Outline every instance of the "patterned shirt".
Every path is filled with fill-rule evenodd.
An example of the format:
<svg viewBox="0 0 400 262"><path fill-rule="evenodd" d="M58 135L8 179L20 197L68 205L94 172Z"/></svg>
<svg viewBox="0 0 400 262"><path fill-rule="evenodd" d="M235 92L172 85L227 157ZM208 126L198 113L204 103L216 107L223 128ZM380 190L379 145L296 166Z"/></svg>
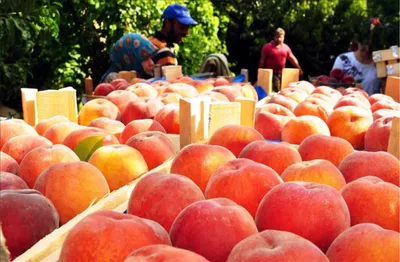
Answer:
<svg viewBox="0 0 400 262"><path fill-rule="evenodd" d="M173 43L167 43L167 39L166 38L162 33L158 32L156 32L153 36L149 37L149 40L156 46L158 50L157 51L153 56L153 60L155 64L164 65L176 65L178 64L175 55L173 47Z"/></svg>

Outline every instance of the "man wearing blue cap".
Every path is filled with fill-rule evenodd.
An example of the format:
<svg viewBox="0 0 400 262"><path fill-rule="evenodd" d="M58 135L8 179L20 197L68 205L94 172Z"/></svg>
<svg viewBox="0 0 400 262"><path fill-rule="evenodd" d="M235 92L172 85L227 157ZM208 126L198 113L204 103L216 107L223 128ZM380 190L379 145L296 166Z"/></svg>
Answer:
<svg viewBox="0 0 400 262"><path fill-rule="evenodd" d="M189 27L192 26L197 25L197 23L190 15L189 11L185 6L178 4L171 4L164 10L163 17L163 28L148 39L159 49L153 57L154 64L165 65L177 65L177 61L175 55L173 47L174 43L179 44L182 42L182 38L189 34Z"/></svg>

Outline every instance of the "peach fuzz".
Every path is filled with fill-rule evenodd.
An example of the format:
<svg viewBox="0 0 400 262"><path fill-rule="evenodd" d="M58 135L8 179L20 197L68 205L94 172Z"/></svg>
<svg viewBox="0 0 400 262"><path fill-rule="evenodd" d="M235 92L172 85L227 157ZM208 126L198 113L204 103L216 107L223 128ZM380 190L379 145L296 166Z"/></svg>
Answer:
<svg viewBox="0 0 400 262"><path fill-rule="evenodd" d="M62 144L65 138L73 131L77 130L81 128L86 128L84 127L72 122L63 122L54 125L47 130L43 135L43 137L47 138L49 140L54 144Z"/></svg>
<svg viewBox="0 0 400 262"><path fill-rule="evenodd" d="M230 102L234 102L238 97L243 97L243 93L238 89L232 86L228 85L222 85L224 86L219 86L214 88L214 89L211 91L220 93L226 96Z"/></svg>
<svg viewBox="0 0 400 262"><path fill-rule="evenodd" d="M236 245L229 256L227 262L246 262L261 261L265 262L282 261L306 261L325 262L329 262L329 260L321 250L310 241L295 234L289 232L274 230L265 230L257 234L249 237L243 240Z"/></svg>
<svg viewBox="0 0 400 262"><path fill-rule="evenodd" d="M302 90L309 94L311 94L314 90L315 88L313 84L307 81L302 80L302 81L293 82L289 83L288 87L291 88L297 88Z"/></svg>
<svg viewBox="0 0 400 262"><path fill-rule="evenodd" d="M180 132L179 110L179 104L177 103L171 103L169 104L168 104L163 108L158 111L154 118L154 120L160 123L168 134L179 134Z"/></svg>
<svg viewBox="0 0 400 262"><path fill-rule="evenodd" d="M172 103L179 103L179 101L182 97L182 96L176 93L162 93L157 96L158 99L166 105Z"/></svg>
<svg viewBox="0 0 400 262"><path fill-rule="evenodd" d="M292 113L296 107L299 103L288 97L278 94L275 95L274 94L268 102L268 104L277 104L289 109Z"/></svg>
<svg viewBox="0 0 400 262"><path fill-rule="evenodd" d="M130 214L155 221L165 228L165 230L169 232L172 224L180 212L192 203L205 199L203 193L197 185L192 180L187 177L179 175L155 172L147 175L138 182L134 188L130 196L128 206L128 214Z"/></svg>
<svg viewBox="0 0 400 262"><path fill-rule="evenodd" d="M366 176L353 181L342 188L341 193L346 202L350 212L352 226L361 223L373 223L390 230L399 231L400 188L377 177L371 176Z"/></svg>
<svg viewBox="0 0 400 262"><path fill-rule="evenodd" d="M324 159L329 161L337 167L338 167L341 161L348 155L354 152L354 148L352 146L347 140L337 137L328 136L319 134L315 134L317 135L312 135L303 140L298 149L302 159L305 161L308 161L318 159Z"/></svg>
<svg viewBox="0 0 400 262"><path fill-rule="evenodd" d="M164 133L157 131L147 131L133 136L125 144L137 150L141 153L145 160L147 164L149 170L150 170L160 165L169 159L175 156L175 151L171 139Z"/></svg>
<svg viewBox="0 0 400 262"><path fill-rule="evenodd" d="M0 151L0 171L3 172L8 172L16 175L18 174L19 166L18 162L13 158L7 154L3 152Z"/></svg>
<svg viewBox="0 0 400 262"><path fill-rule="evenodd" d="M115 90L107 95L106 98L109 101L116 105L121 113L123 113L126 107L129 102L133 101L138 98L138 96L132 92L125 90Z"/></svg>
<svg viewBox="0 0 400 262"><path fill-rule="evenodd" d="M233 125L226 125L216 130L209 139L208 144L213 145L217 145L222 146L228 149L237 157L243 149L246 146L253 141L264 140L263 136L255 129L247 126Z"/></svg>
<svg viewBox="0 0 400 262"><path fill-rule="evenodd" d="M189 178L197 184L203 192L204 191L211 176L218 167L227 162L236 158L231 151L221 146L202 144L192 144L186 146L179 151L172 162L171 169L171 173L183 175Z"/></svg>
<svg viewBox="0 0 400 262"><path fill-rule="evenodd" d="M324 252L328 249L333 240L341 233L345 230L350 227L350 216L348 208L344 200L339 191L329 186L315 183L303 182L286 182L271 189L263 198L258 208L255 221L260 232L269 229L287 231L298 235L307 239L312 242Z"/></svg>
<svg viewBox="0 0 400 262"><path fill-rule="evenodd" d="M205 197L209 199L221 197L227 198L244 207L254 218L256 213L258 206L265 194L275 186L283 182L280 176L271 168L251 160L242 158L244 159L235 159L225 163L215 170L210 179L205 190Z"/></svg>
<svg viewBox="0 0 400 262"><path fill-rule="evenodd" d="M297 102L298 103L300 103L306 99L309 95L307 92L300 89L291 87L286 87L288 88L283 88L279 93L279 94L289 98Z"/></svg>
<svg viewBox="0 0 400 262"><path fill-rule="evenodd" d="M91 121L97 118L102 117L106 117L115 120L120 118L120 113L118 107L111 102L106 99L101 98L97 98L90 101L83 105L83 106L80 110L78 117L78 122L79 124L84 126L88 126Z"/></svg>
<svg viewBox="0 0 400 262"><path fill-rule="evenodd" d="M60 224L63 225L86 209L91 205L101 199L110 192L110 190L106 180L101 172L94 166L86 162L80 161L81 162L58 163L51 166L44 171L37 179L34 188L40 192L52 202L60 215Z"/></svg>
<svg viewBox="0 0 400 262"><path fill-rule="evenodd" d="M365 135L365 140L364 147L366 151L383 151L387 152L388 148L390 133L391 132L393 116L386 116L388 117L383 117L373 122L367 131Z"/></svg>
<svg viewBox="0 0 400 262"><path fill-rule="evenodd" d="M128 87L126 90L132 92L138 96L139 97L144 97L153 98L157 97L158 93L156 89L152 86L146 83L137 83Z"/></svg>
<svg viewBox="0 0 400 262"><path fill-rule="evenodd" d="M150 119L154 118L157 112L165 106L163 102L160 102L162 101L158 99L146 98L139 98L135 100L128 103L125 110L122 114L122 122L126 125L128 125L131 121L141 119Z"/></svg>
<svg viewBox="0 0 400 262"><path fill-rule="evenodd" d="M204 257L210 261L226 261L231 251L237 243L250 236L258 233L256 226L252 217L247 210L228 199L224 198L211 199L195 202L184 209L177 217L171 227L170 234L172 244L176 247L192 251Z"/></svg>
<svg viewBox="0 0 400 262"><path fill-rule="evenodd" d="M62 115L57 115L50 118L39 121L36 125L35 128L39 135L43 136L44 133L51 127L56 124L64 122L69 122L69 119Z"/></svg>
<svg viewBox="0 0 400 262"><path fill-rule="evenodd" d="M33 188L37 179L42 172L49 167L54 164L60 163L79 162L80 160L78 156L69 148L64 145L54 145L50 147L39 147L34 149L27 154L21 162L20 167L19 176L28 184L29 188Z"/></svg>
<svg viewBox="0 0 400 262"><path fill-rule="evenodd" d="M180 95L184 98L192 98L198 96L199 93L197 89L196 91L196 88L188 84L182 83L176 83L168 85L164 92L165 93L176 93Z"/></svg>
<svg viewBox="0 0 400 262"><path fill-rule="evenodd" d="M284 125L291 119L295 117L295 116L290 110L285 107L278 104L265 104L256 112L255 117L255 128L265 139L274 140L281 140L281 133Z"/></svg>
<svg viewBox="0 0 400 262"><path fill-rule="evenodd" d="M120 143L125 144L129 139L130 138L135 135L141 133L148 131L158 131L163 133L167 133L160 123L152 119L137 119L139 120L134 120L130 122L130 123L126 125L119 138Z"/></svg>
<svg viewBox="0 0 400 262"><path fill-rule="evenodd" d="M378 101L371 106L371 110L373 113L377 111L377 110L384 109L390 109L400 111L400 103L399 103L392 101Z"/></svg>
<svg viewBox="0 0 400 262"><path fill-rule="evenodd" d="M387 101L394 102L394 99L391 97L387 95L383 94L374 94L372 95L368 98L368 99L371 105L372 105L377 102L380 101Z"/></svg>
<svg viewBox="0 0 400 262"><path fill-rule="evenodd" d="M322 100L315 98L310 97L305 100L296 106L296 107L293 112L296 116L310 115L318 117L324 121L326 121L328 117L331 113L333 110L331 106L329 104Z"/></svg>
<svg viewBox="0 0 400 262"><path fill-rule="evenodd" d="M332 136L340 137L346 140L351 143L354 149L361 150L364 148L364 142L365 134L368 129L372 123L372 115L370 111L365 109L353 106L345 106L334 110L328 118L327 123L330 130Z"/></svg>
<svg viewBox="0 0 400 262"><path fill-rule="evenodd" d="M333 99L334 102L336 103L342 96L341 92L334 89L330 87L326 86L318 86L320 87L316 87L312 93L311 94L311 95L318 94L322 94L327 96Z"/></svg>
<svg viewBox="0 0 400 262"><path fill-rule="evenodd" d="M395 110L391 109L379 109L373 113L373 121L375 121L383 117L387 117L389 116L396 117L400 117L400 111Z"/></svg>
<svg viewBox="0 0 400 262"><path fill-rule="evenodd" d="M36 135L22 135L11 138L7 141L2 148L1 151L7 154L17 161L19 165L27 153L34 149L38 147L50 147L54 144L50 141L44 137Z"/></svg>
<svg viewBox="0 0 400 262"><path fill-rule="evenodd" d="M321 134L329 136L331 134L327 124L321 119L315 116L306 115L300 116L293 118L286 123L282 129L281 136L283 141L293 144L300 144L303 140L312 135L317 134Z"/></svg>
<svg viewBox="0 0 400 262"><path fill-rule="evenodd" d="M84 127L73 131L64 139L63 144L70 148L70 149L74 150L77 145L82 141L90 137L101 136L103 137L103 145L119 144L119 142L117 138L112 134L104 130L98 128L92 127Z"/></svg>
<svg viewBox="0 0 400 262"><path fill-rule="evenodd" d="M151 245L147 246L137 249L126 258L123 262L136 262L140 261L145 262L203 262L208 262L208 260L201 256L193 252L187 250L174 247L167 245L163 245L160 244L156 245Z"/></svg>
<svg viewBox="0 0 400 262"><path fill-rule="evenodd" d="M21 120L22 121L12 120L3 120L5 121L0 121L0 149L2 148L7 141L13 137L21 135L38 135L37 131L33 127L29 125L25 122Z"/></svg>
<svg viewBox="0 0 400 262"><path fill-rule="evenodd" d="M23 189L27 189L29 188L28 186L23 179L16 175L12 173L0 171L0 191L3 190L12 190Z"/></svg>
<svg viewBox="0 0 400 262"><path fill-rule="evenodd" d="M70 230L65 239L62 246L59 262L74 261L95 261L99 262L114 261L124 261L129 255L133 251L142 247L157 244L161 244L170 245L171 243L167 232L156 222L128 214L124 214L113 211L107 211L103 210L90 214L84 218Z"/></svg>
<svg viewBox="0 0 400 262"><path fill-rule="evenodd" d="M211 102L215 102L222 101L228 102L230 100L223 94L218 92L212 91L208 92L200 93L198 97L210 97Z"/></svg>
<svg viewBox="0 0 400 262"><path fill-rule="evenodd" d="M327 160L319 159L315 160L307 161L296 163L288 167L281 175L283 181L294 181L313 182L328 185L338 190L347 184L343 176L336 166Z"/></svg>
<svg viewBox="0 0 400 262"><path fill-rule="evenodd" d="M352 261L398 261L400 254L399 250L400 242L400 235L398 232L390 230L386 230L376 224L368 223L362 223L354 226L348 229L341 234L334 240L326 254L328 258L331 262Z"/></svg>
<svg viewBox="0 0 400 262"><path fill-rule="evenodd" d="M360 151L347 155L343 160L338 167L346 179L347 183L351 182L361 177L370 176L375 176L381 178L383 181L391 183L395 185L400 186L400 161L394 156L386 152L375 152Z"/></svg>
<svg viewBox="0 0 400 262"><path fill-rule="evenodd" d="M240 154L238 158L246 158L265 165L270 167L274 170L280 175L286 168L295 163L302 161L301 157L298 151L291 145L287 143L277 143L262 141L255 141L246 146Z"/></svg>
<svg viewBox="0 0 400 262"><path fill-rule="evenodd" d="M88 161L88 163L99 169L106 179L111 192L112 191L116 190L139 177L148 171L148 167L146 162L141 153L137 150L126 145L111 145L98 148L92 155Z"/></svg>
<svg viewBox="0 0 400 262"><path fill-rule="evenodd" d="M94 127L99 128L108 132L116 136L116 138L119 138L120 134L121 134L125 127L125 125L121 122L117 120L113 120L105 117L101 117L91 121L88 126L90 127Z"/></svg>

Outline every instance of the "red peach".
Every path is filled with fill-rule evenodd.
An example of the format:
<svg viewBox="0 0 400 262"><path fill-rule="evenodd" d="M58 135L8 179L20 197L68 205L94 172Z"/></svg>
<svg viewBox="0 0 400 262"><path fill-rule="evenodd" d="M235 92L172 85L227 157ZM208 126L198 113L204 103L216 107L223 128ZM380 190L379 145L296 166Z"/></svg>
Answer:
<svg viewBox="0 0 400 262"><path fill-rule="evenodd" d="M166 133L165 129L164 129L160 123L152 119L137 119L139 120L134 120L127 124L121 134L119 139L121 144L125 144L129 139L130 138L135 135L141 133L148 131L158 131L164 133Z"/></svg>
<svg viewBox="0 0 400 262"><path fill-rule="evenodd" d="M25 182L25 181L18 176L14 174L7 172L0 171L0 191L3 190L10 190L25 189L29 189L28 185Z"/></svg>

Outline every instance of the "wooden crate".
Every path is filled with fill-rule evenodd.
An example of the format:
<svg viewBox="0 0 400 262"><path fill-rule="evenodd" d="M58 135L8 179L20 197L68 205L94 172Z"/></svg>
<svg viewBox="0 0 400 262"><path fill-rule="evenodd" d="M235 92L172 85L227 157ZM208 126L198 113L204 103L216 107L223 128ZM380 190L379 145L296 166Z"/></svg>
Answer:
<svg viewBox="0 0 400 262"><path fill-rule="evenodd" d="M400 77L390 76L388 76L386 80L385 93L387 95L393 98L396 102L400 102Z"/></svg>
<svg viewBox="0 0 400 262"><path fill-rule="evenodd" d="M400 48L397 46L392 46L391 48L383 50L375 51L374 51L372 55L373 57L373 61L375 62L377 71L377 77L379 78L383 78L389 76L400 76L400 62L399 58Z"/></svg>

